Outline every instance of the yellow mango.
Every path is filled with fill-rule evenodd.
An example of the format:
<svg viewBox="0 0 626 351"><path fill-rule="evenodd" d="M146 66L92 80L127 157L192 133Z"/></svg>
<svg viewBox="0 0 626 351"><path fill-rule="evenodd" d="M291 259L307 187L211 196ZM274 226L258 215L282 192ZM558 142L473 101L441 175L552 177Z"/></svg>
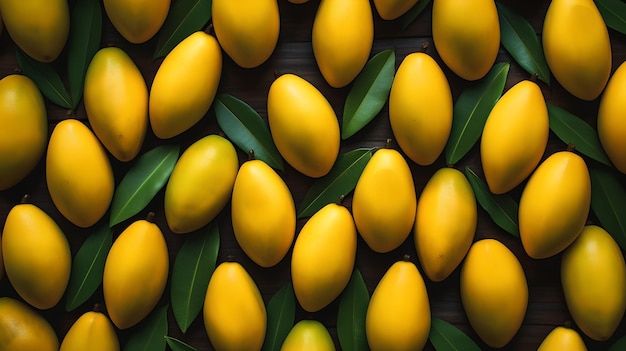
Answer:
<svg viewBox="0 0 626 351"><path fill-rule="evenodd" d="M502 348L514 337L521 325L525 315L528 303L528 288L523 268L514 254L502 243L494 239L482 239L472 245L462 265L460 277L460 291L462 304L471 326L482 340L492 348Z"/></svg>
<svg viewBox="0 0 626 351"><path fill-rule="evenodd" d="M149 40L156 34L163 24L168 14L170 7L170 0L104 0L103 3L107 16L116 30L128 41L134 44L140 44Z"/></svg>
<svg viewBox="0 0 626 351"><path fill-rule="evenodd" d="M333 340L325 326L317 320L309 320L305 319L298 322L292 327L284 341L280 350L283 351L335 351L335 348Z"/></svg>
<svg viewBox="0 0 626 351"><path fill-rule="evenodd" d="M167 223L171 231L178 234L192 232L208 224L220 213L230 199L234 183L239 167L237 152L230 141L219 135L213 134L204 137L191 144L183 153L177 162L168 181L165 191L164 202L164 210Z"/></svg>
<svg viewBox="0 0 626 351"><path fill-rule="evenodd" d="M366 313L366 335L369 346L372 351L392 350L397 351L422 350L427 342L431 321L431 314L428 294L425 283L415 264L405 256L404 260L398 261L389 267L373 291Z"/></svg>
<svg viewBox="0 0 626 351"><path fill-rule="evenodd" d="M120 161L125 162L132 160L139 152L142 146L148 126L148 89L141 73L131 58L121 49L117 47L104 47L97 52L89 65L86 73L83 99L86 112L90 125L94 133L111 154Z"/></svg>
<svg viewBox="0 0 626 351"><path fill-rule="evenodd" d="M530 177L522 192L519 204L519 210L518 214L520 237L524 249L529 256L536 259L551 257L562 251L573 242L582 230L587 218L590 209L591 187L590 177L585 161L578 155L570 151L560 151L551 155L542 162Z"/></svg>
<svg viewBox="0 0 626 351"><path fill-rule="evenodd" d="M377 11L380 17L385 20L393 20L401 16L409 11L419 0L373 0L374 4Z"/></svg>
<svg viewBox="0 0 626 351"><path fill-rule="evenodd" d="M48 137L48 126L45 102L38 88L30 78L22 75L12 74L0 79L0 125L3 125L0 129L0 191L10 188L25 178L36 166L41 159L45 151Z"/></svg>
<svg viewBox="0 0 626 351"><path fill-rule="evenodd" d="M524 80L517 83L506 92L498 101L489 114L482 133L480 148L481 161L487 185L492 193L499 194L508 192L524 181L532 172L540 162L547 145L549 132L549 123L547 107L540 87L532 81Z"/></svg>
<svg viewBox="0 0 626 351"><path fill-rule="evenodd" d="M15 206L8 212L2 235L2 247L7 278L20 297L34 307L44 310L56 306L65 292L69 280L71 268L71 254L67 238L55 221L45 212L33 204L23 203Z"/></svg>
<svg viewBox="0 0 626 351"><path fill-rule="evenodd" d="M389 95L389 118L393 134L397 143L404 153L415 163L424 166L434 163L443 150L450 134L452 124L453 106L452 96L448 80L438 64L432 57L425 53L408 54L402 61L395 75Z"/></svg>
<svg viewBox="0 0 626 351"><path fill-rule="evenodd" d="M312 29L312 49L318 67L323 77L329 85L335 88L341 88L352 82L361 71L367 62L373 45L374 29L372 9L369 0L322 0L317 8Z"/></svg>
<svg viewBox="0 0 626 351"><path fill-rule="evenodd" d="M62 341L59 351L82 351L86 350L97 351L119 351L120 347L118 338L115 329L107 316L100 312L92 311L88 311L83 314L75 321L67 332Z"/></svg>
<svg viewBox="0 0 626 351"><path fill-rule="evenodd" d="M269 58L275 49L278 40L280 29L280 21L278 0L212 0L212 22L215 33L220 45L229 57L239 66L245 68L253 68L259 66Z"/></svg>
<svg viewBox="0 0 626 351"><path fill-rule="evenodd" d="M384 148L376 151L364 169L357 183L353 194L352 211L357 229L361 236L370 248L376 252L383 253L391 251L399 247L409 235L414 224L417 202L416 193L411 170L401 153L391 148Z"/></svg>
<svg viewBox="0 0 626 351"><path fill-rule="evenodd" d="M331 303L344 289L348 283L352 273L356 256L357 232L352 216L347 208L340 204L330 203L321 208L305 223L295 241L291 261L291 277L296 298L303 309L309 312L319 311Z"/></svg>
<svg viewBox="0 0 626 351"><path fill-rule="evenodd" d="M338 156L340 143L340 129L336 114L328 101L318 89L306 80L293 74L284 74L277 78L270 86L267 101L267 110L269 126L273 140L278 150L285 160L296 170L309 177L317 178L326 175L330 170Z"/></svg>
<svg viewBox="0 0 626 351"><path fill-rule="evenodd" d="M289 189L278 173L263 161L259 160L248 160L242 164L240 169L236 176L232 190L231 211L232 226L236 241L249 258L262 267L270 267L276 265L284 258L291 246L295 237L296 223L295 204Z"/></svg>
<svg viewBox="0 0 626 351"><path fill-rule="evenodd" d="M115 240L106 258L103 279L103 290L106 309L114 325L120 329L126 329L135 325L145 318L155 307L162 295L166 284L169 270L169 257L167 245L160 228L149 220L142 219L131 223Z"/></svg>
<svg viewBox="0 0 626 351"><path fill-rule="evenodd" d="M17 46L29 56L36 60L47 63L55 60L64 48L69 34L70 18L68 0L0 0L0 9L6 30Z"/></svg>
<svg viewBox="0 0 626 351"><path fill-rule="evenodd" d="M67 119L58 123L53 130L48 145L46 160L46 181L50 195L54 204L64 217L77 226L85 228L93 225L101 219L108 209L112 199L114 190L114 177L111 164L105 149L90 129L80 121L73 119Z"/></svg>
<svg viewBox="0 0 626 351"><path fill-rule="evenodd" d="M206 292L203 309L203 318L206 331L212 345L217 351L226 350L260 350L264 340L267 326L267 317L264 302L256 284L245 268L239 262L229 262L220 263L211 276Z"/></svg>
<svg viewBox="0 0 626 351"><path fill-rule="evenodd" d="M198 30L181 41L165 58L157 70L149 92L149 116L150 124L154 133L158 138L165 139L171 138L187 130L197 123L207 112L213 101L221 78L222 64L221 49L215 37Z"/></svg>
<svg viewBox="0 0 626 351"><path fill-rule="evenodd" d="M621 172L626 174L626 138L623 138L626 134L626 65L623 61L612 75L603 93L601 98L597 115L597 131L600 142L607 155L615 167Z"/></svg>
<svg viewBox="0 0 626 351"><path fill-rule="evenodd" d="M478 215L476 201L472 188L464 174L455 168L441 168L434 173L426 184L418 200L414 230L414 240L418 258L425 275L431 280L436 282L443 281L457 268L467 253L473 241L477 225Z"/></svg>
<svg viewBox="0 0 626 351"><path fill-rule="evenodd" d="M500 47L500 30L497 10L494 0L478 0L469 2L464 0L438 0L433 2L432 15L432 32L434 45L443 62L457 75L466 80L473 81L484 77L494 64Z"/></svg>
<svg viewBox="0 0 626 351"><path fill-rule="evenodd" d="M563 88L576 97L583 100L594 100L600 95L609 79L612 63L612 55L609 35L604 21L598 9L592 0L552 0L544 17L542 36L542 44L547 63L553 75Z"/></svg>
<svg viewBox="0 0 626 351"><path fill-rule="evenodd" d="M562 326L558 326L551 331L542 341L537 351L561 351L565 350L570 351L587 351L584 341L576 330Z"/></svg>
<svg viewBox="0 0 626 351"><path fill-rule="evenodd" d="M46 319L26 304L10 297L0 297L0 350L21 351L59 351L59 342L55 331Z"/></svg>
<svg viewBox="0 0 626 351"><path fill-rule="evenodd" d="M623 254L619 246L607 231L600 227L593 225L587 225L575 241L564 251L561 262L561 281L566 304L571 315L577 325L584 334L595 340L601 341L609 339L615 332L623 317L626 309L626 266Z"/></svg>

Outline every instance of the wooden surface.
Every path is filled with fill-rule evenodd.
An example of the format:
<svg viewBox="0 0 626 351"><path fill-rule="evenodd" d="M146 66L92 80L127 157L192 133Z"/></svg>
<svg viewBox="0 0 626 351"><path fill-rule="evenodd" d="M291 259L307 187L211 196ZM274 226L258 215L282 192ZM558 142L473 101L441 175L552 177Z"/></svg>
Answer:
<svg viewBox="0 0 626 351"><path fill-rule="evenodd" d="M225 54L223 72L218 92L231 94L248 103L265 119L267 91L276 73L295 73L310 81L327 97L340 119L348 87L340 89L331 88L320 75L312 54L311 43L311 28L318 0L301 5L290 4L285 0L279 0L281 16L281 32L279 42L271 58L259 68L245 69L236 66ZM499 239L514 252L523 265L529 286L529 303L523 326L505 350L534 350L551 329L558 325L573 324L564 302L559 279L559 256L542 260L531 260L524 252L519 241L496 227L483 210L479 208L479 220L475 238L493 237ZM435 51L431 36L431 4L416 21L404 30L400 21L382 21L375 12L375 38L372 55L384 49L395 49L397 66L408 53L419 51L422 44L429 43L427 52L438 60L449 80L455 100L469 83L457 77L445 67ZM52 203L45 185L43 158L37 168L21 183L6 191L0 191L0 224L4 222L11 207L19 202L24 193L31 194L31 200L54 218L68 237L74 255L83 241L94 229L80 229L63 218ZM221 240L218 263L231 255L244 265L258 285L266 303L276 291L289 280L289 255L278 265L271 268L261 268L248 259L237 245L232 234L228 205L218 218ZM467 333L485 350L489 349L469 327L459 296L459 273L457 269L445 282L437 283L427 282L432 314L454 324ZM417 262L412 234L401 247L387 254L375 254L359 237L356 264L362 273L370 293L389 266L407 253ZM140 45L133 45L123 41L105 17L102 46L115 45L124 49L138 65L149 86L161 61L151 59L156 39ZM341 153L360 147L383 146L386 139L392 137L386 105L382 112L364 129L341 144ZM598 101L588 102L576 99L562 89L554 79L551 86L539 83L547 101L574 113L594 126ZM79 315L91 309L95 303L103 303L102 292L99 288L92 299L71 313L64 312L65 299L55 308L41 312L52 324L61 338ZM200 315L185 335L180 332L169 310L169 335L185 341L200 350L212 350ZM547 0L502 1L528 19L539 34L548 4ZM156 212L156 222L164 232L169 247L172 264L184 237L170 232L165 222L162 205L162 190L147 209L133 219L144 217L148 211ZM203 120L187 132L166 142L180 144L183 149L202 136L220 131L211 110ZM0 39L0 77L16 71L15 47L5 31ZM283 176L293 195L295 202L299 204L312 180L287 166ZM337 301L317 313L307 313L298 307L296 319L311 318L320 320L328 327L336 342ZM446 166L442 156L435 164L425 167L410 163L418 194L434 171ZM626 59L626 36L610 30L613 54L613 70ZM511 67L505 89L529 76L510 57L502 47L496 61L511 61ZM623 322L611 341L595 342L585 337L589 350L603 350L626 333L626 323ZM461 169L468 165L481 174L478 152L476 147L454 167ZM56 122L68 117L68 111L47 103L51 132ZM117 183L132 163L121 163L111 158ZM553 134L544 156L566 147ZM149 130L142 152L162 143ZM5 277L0 283L0 296L16 296ZM123 344L136 328L117 332ZM169 303L169 284L158 306ZM82 104L73 115L87 121ZM298 220L297 229L301 228L306 220ZM245 159L245 153L239 152L240 163ZM351 198L349 194L345 205L350 208ZM519 197L519 187L510 194ZM590 215L589 222L597 221Z"/></svg>

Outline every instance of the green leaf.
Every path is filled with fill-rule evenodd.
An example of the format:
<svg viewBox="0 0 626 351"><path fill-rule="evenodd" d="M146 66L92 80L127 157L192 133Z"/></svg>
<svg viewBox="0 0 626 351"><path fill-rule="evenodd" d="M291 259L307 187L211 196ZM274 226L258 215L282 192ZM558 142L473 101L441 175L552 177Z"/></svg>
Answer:
<svg viewBox="0 0 626 351"><path fill-rule="evenodd" d="M607 27L626 35L626 2L619 0L594 0L595 3L602 16Z"/></svg>
<svg viewBox="0 0 626 351"><path fill-rule="evenodd" d="M470 86L463 91L455 103L453 111L453 118L451 132L445 148L445 156L447 164L452 165L456 164L474 145L478 140L481 134L488 116L503 92L510 66L509 62L501 62L494 65L487 75L481 79L474 85Z"/></svg>
<svg viewBox="0 0 626 351"><path fill-rule="evenodd" d="M340 298L337 315L337 331L338 337L342 350L353 351L367 350L368 346L365 328L365 320L370 297L365 283L359 270L355 268L348 284L342 293Z"/></svg>
<svg viewBox="0 0 626 351"><path fill-rule="evenodd" d="M465 167L465 173L474 192L477 201L480 205L489 215L494 222L500 227L515 237L519 237L518 214L518 205L513 198L506 194L493 194L488 187L471 168Z"/></svg>
<svg viewBox="0 0 626 351"><path fill-rule="evenodd" d="M201 311L209 280L215 268L220 244L219 230L217 225L212 222L208 225L193 233L188 234L183 245L177 254L172 273L171 282L171 302L176 322L184 334Z"/></svg>
<svg viewBox="0 0 626 351"><path fill-rule="evenodd" d="M167 17L160 30L157 38L157 42L153 59L164 57L179 43L188 36L197 31L202 29L209 21L212 15L212 0L179 0L173 2Z"/></svg>
<svg viewBox="0 0 626 351"><path fill-rule="evenodd" d="M604 229L609 232L622 249L626 251L626 214L624 210L626 207L626 190L615 173L603 168L597 167L590 167L591 189L591 207Z"/></svg>
<svg viewBox="0 0 626 351"><path fill-rule="evenodd" d="M217 121L220 127L228 137L243 151L247 153L253 149L255 159L263 160L271 167L282 171L284 167L283 159L276 147L274 143L269 130L262 119L254 109L244 102L228 94L220 94L215 101L214 105Z"/></svg>
<svg viewBox="0 0 626 351"><path fill-rule="evenodd" d="M169 336L165 336L165 339L168 345L172 351L197 351L197 349L175 338Z"/></svg>
<svg viewBox="0 0 626 351"><path fill-rule="evenodd" d="M62 81L60 76L51 63L46 63L40 62L32 58L19 49L16 49L16 55L18 64L22 72L34 82L40 90L43 95L53 103L65 109L72 109L73 105L70 97Z"/></svg>
<svg viewBox="0 0 626 351"><path fill-rule="evenodd" d="M608 350L609 351L621 351L626 350L626 336L622 336L621 338L616 341L613 345L612 344Z"/></svg>
<svg viewBox="0 0 626 351"><path fill-rule="evenodd" d="M265 339L263 344L262 351L276 351L280 350L283 343L294 324L296 303L292 285L289 281L272 297L267 306L267 327Z"/></svg>
<svg viewBox="0 0 626 351"><path fill-rule="evenodd" d="M426 7L432 0L420 0L408 11L402 16L400 18L402 24L402 28L405 29L421 14Z"/></svg>
<svg viewBox="0 0 626 351"><path fill-rule="evenodd" d="M363 170L373 155L375 148L359 148L340 155L328 174L318 179L311 185L299 207L297 218L301 218L308 217L312 215L328 203L336 202L340 196L346 195L354 189L359 178Z"/></svg>
<svg viewBox="0 0 626 351"><path fill-rule="evenodd" d="M89 235L84 241L73 260L70 278L66 292L66 311L72 311L90 298L102 282L106 258L112 245L112 232L110 228L104 226L94 233Z"/></svg>
<svg viewBox="0 0 626 351"><path fill-rule="evenodd" d="M144 320L139 324L137 331L132 334L124 346L123 351L160 351L166 349L166 337L168 332L167 315L168 306L166 305L157 310L156 309Z"/></svg>
<svg viewBox="0 0 626 351"><path fill-rule="evenodd" d="M612 164L605 152L600 142L596 131L588 123L574 115L559 107L548 103L549 123L550 128L565 144L573 144L576 150L585 155L611 168Z"/></svg>
<svg viewBox="0 0 626 351"><path fill-rule="evenodd" d="M429 335L429 340L437 351L481 351L480 347L468 336L456 327L448 322L433 316L431 319L431 327Z"/></svg>
<svg viewBox="0 0 626 351"><path fill-rule="evenodd" d="M343 112L342 131L341 138L345 140L360 130L370 122L382 109L388 98L395 73L395 52L390 49L380 52L371 58L356 79L346 98Z"/></svg>
<svg viewBox="0 0 626 351"><path fill-rule="evenodd" d="M498 1L496 3L499 19L502 45L511 55L518 64L530 74L537 74L538 78L549 85L550 83L550 71L544 55L542 46L536 33L532 26L523 16L519 15Z"/></svg>
<svg viewBox="0 0 626 351"><path fill-rule="evenodd" d="M116 188L111 205L111 214L109 225L111 227L131 217L144 209L157 193L166 183L179 157L179 145L160 145L140 156L135 163L124 176Z"/></svg>

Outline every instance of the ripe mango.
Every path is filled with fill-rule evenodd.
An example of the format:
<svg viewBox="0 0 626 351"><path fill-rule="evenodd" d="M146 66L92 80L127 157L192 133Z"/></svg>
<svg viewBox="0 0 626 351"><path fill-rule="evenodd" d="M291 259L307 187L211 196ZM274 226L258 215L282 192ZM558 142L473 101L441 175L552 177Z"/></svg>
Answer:
<svg viewBox="0 0 626 351"><path fill-rule="evenodd" d="M325 326L317 320L309 320L305 319L298 322L292 327L282 345L280 351L335 351L335 348L333 340Z"/></svg>
<svg viewBox="0 0 626 351"><path fill-rule="evenodd" d="M492 348L502 348L514 337L521 325L525 315L528 302L528 288L523 268L513 253L502 243L494 239L481 239L472 245L462 265L460 279L460 290L462 304L471 326L482 340Z"/></svg>
<svg viewBox="0 0 626 351"><path fill-rule="evenodd" d="M357 232L352 216L347 208L340 204L330 203L318 210L304 225L297 236L292 253L291 264L291 275L295 295L300 305L308 312L316 312L327 306L341 293L348 283L352 273L356 256Z"/></svg>
<svg viewBox="0 0 626 351"><path fill-rule="evenodd" d="M316 178L326 175L330 170L338 156L340 143L340 129L336 114L328 101L318 89L306 80L294 74L283 74L272 83L269 90L267 101L267 110L269 126L273 140L279 152L288 163L298 171L307 176Z"/></svg>
<svg viewBox="0 0 626 351"><path fill-rule="evenodd" d="M365 167L355 187L352 204L352 211L357 229L361 236L370 248L376 252L383 253L391 251L399 247L409 235L414 224L417 202L415 188L411 171L402 154L396 150L389 148L384 148L376 151Z"/></svg>
<svg viewBox="0 0 626 351"><path fill-rule="evenodd" d="M106 258L103 279L103 291L106 308L113 323L118 329L126 329L135 325L145 318L155 307L162 295L166 284L169 270L169 257L167 245L160 228L149 220L141 219L130 224L115 240Z"/></svg>
<svg viewBox="0 0 626 351"><path fill-rule="evenodd" d="M540 162L547 145L549 132L549 123L547 107L540 88L535 82L524 80L517 83L506 92L498 101L489 114L484 127L481 139L480 148L481 162L487 184L491 192L495 194L502 194L511 190L524 181L532 172Z"/></svg>
<svg viewBox="0 0 626 351"><path fill-rule="evenodd" d="M422 191L418 201L414 229L414 240L418 258L425 275L431 280L436 282L443 281L457 268L467 253L473 241L477 225L478 215L476 201L472 188L464 174L455 168L441 168L434 173L428 181Z"/></svg>
<svg viewBox="0 0 626 351"><path fill-rule="evenodd" d="M104 0L103 3L106 14L114 27L125 39L134 44L140 44L146 42L156 34L163 24L168 14L170 7L170 0Z"/></svg>
<svg viewBox="0 0 626 351"><path fill-rule="evenodd" d="M59 351L59 343L58 338L54 330L47 320L26 304L10 297L0 297L0 350L23 351Z"/></svg>
<svg viewBox="0 0 626 351"><path fill-rule="evenodd" d="M600 142L607 155L615 167L621 172L626 174L626 138L623 137L626 133L626 99L626 64L623 62L614 72L607 85L600 100L597 116L597 131Z"/></svg>
<svg viewBox="0 0 626 351"><path fill-rule="evenodd" d="M424 166L434 163L443 150L450 134L452 124L453 108L453 103L451 91L447 78L436 61L428 54L419 52L407 55L402 61L395 75L389 95L389 118L393 134L400 148L415 163Z"/></svg>
<svg viewBox="0 0 626 351"><path fill-rule="evenodd" d="M220 45L229 57L239 66L245 68L253 68L259 66L269 58L275 49L278 40L280 29L280 21L278 0L241 0L237 1L227 0L213 0L212 5L212 22L215 33Z"/></svg>
<svg viewBox="0 0 626 351"><path fill-rule="evenodd" d="M48 126L45 102L38 88L30 78L22 75L12 74L0 79L0 123L2 127L0 131L0 191L12 187L30 174L42 157L45 151L48 137Z"/></svg>
<svg viewBox="0 0 626 351"><path fill-rule="evenodd" d="M393 20L403 15L409 11L419 0L373 0L374 4L377 11L380 17L385 20Z"/></svg>
<svg viewBox="0 0 626 351"><path fill-rule="evenodd" d="M433 2L432 15L432 35L436 50L445 64L457 75L466 80L473 81L484 77L494 64L500 47L500 30L497 10L494 0L479 0L470 2L463 0L438 0Z"/></svg>
<svg viewBox="0 0 626 351"><path fill-rule="evenodd" d="M551 331L542 341L537 351L560 351L564 350L573 351L587 351L584 341L576 330L562 326L558 326Z"/></svg>
<svg viewBox="0 0 626 351"><path fill-rule="evenodd" d="M427 342L431 321L431 314L428 294L425 283L415 264L406 258L394 263L385 273L373 291L366 313L366 335L369 346L372 351L385 350L422 350Z"/></svg>
<svg viewBox="0 0 626 351"><path fill-rule="evenodd" d="M92 311L88 311L80 316L72 325L63 339L59 351L81 351L85 350L98 351L119 351L120 347L118 338L115 329L107 316L100 312Z"/></svg>
<svg viewBox="0 0 626 351"><path fill-rule="evenodd" d="M570 151L562 151L552 154L541 163L530 177L523 190L520 200L518 213L520 237L524 249L529 256L537 259L550 257L562 251L576 239L586 222L590 207L591 189L590 177L585 161L578 155Z"/></svg>
<svg viewBox="0 0 626 351"><path fill-rule="evenodd" d="M626 307L626 267L622 251L611 235L602 228L594 225L587 225L575 241L564 251L561 262L561 281L566 304L572 317L581 331L592 339L600 341L607 340L613 335L623 318Z"/></svg>
<svg viewBox="0 0 626 351"><path fill-rule="evenodd" d="M256 284L244 267L239 262L228 262L220 263L211 276L206 292L203 309L203 318L207 334L213 347L217 350L260 350L264 341L267 325L267 317L264 302Z"/></svg>
<svg viewBox="0 0 626 351"><path fill-rule="evenodd" d="M125 162L132 160L139 152L142 146L148 126L148 89L141 73L131 58L119 47L106 47L99 50L95 55L89 65L86 74L84 92L84 103L87 116L94 133L111 154L120 161Z"/></svg>
<svg viewBox="0 0 626 351"><path fill-rule="evenodd" d="M373 45L374 29L372 9L369 0L322 0L317 8L312 29L312 45L314 57L318 67L323 77L329 85L335 88L341 88L352 82L361 71L367 62Z"/></svg>
<svg viewBox="0 0 626 351"><path fill-rule="evenodd" d="M231 213L232 226L236 241L249 258L262 267L270 267L275 265L283 259L292 245L295 236L296 226L296 214L294 201L289 189L279 174L263 161L259 160L248 160L242 164L234 182L232 190Z"/></svg>
<svg viewBox="0 0 626 351"><path fill-rule="evenodd" d="M165 139L171 138L187 130L197 123L207 112L213 102L221 76L222 66L221 49L215 37L201 31L193 33L181 41L165 58L156 72L149 94L149 118L151 127L154 133L158 138Z"/></svg>
<svg viewBox="0 0 626 351"><path fill-rule="evenodd" d="M564 89L579 99L591 101L599 96L607 83L611 72L612 56L609 34L604 21L598 9L592 0L553 0L550 4L544 18L542 34L542 44L547 63L553 75Z"/></svg>
<svg viewBox="0 0 626 351"><path fill-rule="evenodd" d="M175 233L187 233L197 230L209 223L219 214L229 201L239 166L237 152L230 141L219 135L213 134L204 137L191 144L183 153L177 162L168 181L165 191L164 202L164 210L167 223L171 231Z"/></svg>
<svg viewBox="0 0 626 351"><path fill-rule="evenodd" d="M54 127L48 145L46 160L46 181L50 195L54 204L64 217L77 226L85 228L93 225L101 219L107 211L112 199L114 190L114 177L111 164L105 149L90 129L83 123L75 119L67 119L60 122Z"/></svg>

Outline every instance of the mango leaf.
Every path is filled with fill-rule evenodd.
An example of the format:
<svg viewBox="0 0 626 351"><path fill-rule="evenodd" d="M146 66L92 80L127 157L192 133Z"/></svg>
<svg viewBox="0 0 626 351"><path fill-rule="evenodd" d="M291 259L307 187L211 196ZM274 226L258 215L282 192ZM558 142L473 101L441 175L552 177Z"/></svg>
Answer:
<svg viewBox="0 0 626 351"><path fill-rule="evenodd" d="M488 116L503 92L510 66L509 62L501 62L494 65L487 75L481 79L475 84L465 89L458 98L454 106L451 132L445 148L445 156L447 164L452 165L456 164L474 145L478 140L481 134Z"/></svg>
<svg viewBox="0 0 626 351"><path fill-rule="evenodd" d="M267 306L267 327L265 339L263 344L262 351L279 351L284 341L294 324L295 316L295 297L291 282L288 282L272 297Z"/></svg>
<svg viewBox="0 0 626 351"><path fill-rule="evenodd" d="M346 98L343 113L341 138L345 140L360 130L372 120L382 109L388 98L395 73L395 52L390 49L380 52L371 58L356 79Z"/></svg>
<svg viewBox="0 0 626 351"><path fill-rule="evenodd" d="M144 209L157 193L166 183L179 157L180 147L177 145L159 145L139 157L136 162L128 171L124 176L116 188L111 205L111 214L109 225L111 227L131 217Z"/></svg>
<svg viewBox="0 0 626 351"><path fill-rule="evenodd" d="M175 338L169 336L165 336L165 341L172 351L197 351L197 349Z"/></svg>
<svg viewBox="0 0 626 351"><path fill-rule="evenodd" d="M608 231L623 250L626 250L626 214L624 210L626 207L626 190L614 172L609 171L608 169L597 167L589 167L592 187L591 202L591 207L603 228Z"/></svg>
<svg viewBox="0 0 626 351"><path fill-rule="evenodd" d="M484 183L472 169L465 167L465 173L474 192L477 201L480 205L489 215L494 222L500 227L515 237L519 237L518 214L518 204L508 194L493 194L489 189L486 183Z"/></svg>
<svg viewBox="0 0 626 351"><path fill-rule="evenodd" d="M73 260L70 278L66 292L66 311L72 311L90 298L102 282L106 258L112 245L112 232L110 228L104 226L86 238Z"/></svg>
<svg viewBox="0 0 626 351"><path fill-rule="evenodd" d="M62 81L60 76L52 64L40 62L32 58L19 49L16 49L16 55L18 64L22 72L34 82L40 90L43 95L53 103L65 109L72 109L73 105L70 97Z"/></svg>
<svg viewBox="0 0 626 351"><path fill-rule="evenodd" d="M253 149L255 159L263 160L271 167L282 171L284 167L283 159L276 147L274 143L269 130L262 119L254 109L244 102L228 94L220 94L214 102L214 107L218 124L224 132L240 149L246 153Z"/></svg>
<svg viewBox="0 0 626 351"><path fill-rule="evenodd" d="M181 248L177 254L172 273L171 284L171 303L175 318L181 331L185 333L194 320L201 311L207 287L211 276L215 268L220 242L218 226L212 222L205 227L189 234Z"/></svg>
<svg viewBox="0 0 626 351"><path fill-rule="evenodd" d="M626 3L622 0L593 0L600 12L607 27L626 35Z"/></svg>
<svg viewBox="0 0 626 351"><path fill-rule="evenodd" d="M426 7L432 0L419 0L409 11L400 17L401 22L402 24L402 28L405 29L421 14Z"/></svg>
<svg viewBox="0 0 626 351"><path fill-rule="evenodd" d="M585 155L611 168L612 164L605 152L600 142L596 131L587 123L583 120L563 109L557 106L548 103L549 123L550 128L565 144L573 144L576 150Z"/></svg>
<svg viewBox="0 0 626 351"><path fill-rule="evenodd" d="M614 344L609 347L608 351L621 351L626 350L626 336L622 336L621 338L617 340Z"/></svg>
<svg viewBox="0 0 626 351"><path fill-rule="evenodd" d="M209 21L212 15L212 0L179 0L173 2L167 17L160 30L157 38L157 42L153 59L164 57L179 43L188 36L194 32L202 29Z"/></svg>
<svg viewBox="0 0 626 351"><path fill-rule="evenodd" d="M151 314L138 325L139 329L130 336L127 342L124 346L123 351L160 351L166 349L166 341L165 336L167 336L168 329L167 318L167 312L168 306L166 305L158 309L153 310Z"/></svg>
<svg viewBox="0 0 626 351"><path fill-rule="evenodd" d="M348 284L342 293L340 298L337 315L337 331L338 337L342 350L351 351L367 350L368 346L365 329L365 320L370 297L365 283L359 270L355 268Z"/></svg>
<svg viewBox="0 0 626 351"><path fill-rule="evenodd" d="M375 148L359 148L340 155L331 169L328 174L318 179L311 185L299 207L297 218L301 218L308 217L312 215L328 203L336 202L340 196L346 195L354 189L359 178L363 170L373 155Z"/></svg>
<svg viewBox="0 0 626 351"><path fill-rule="evenodd" d="M499 19L502 45L511 55L516 62L531 75L537 74L538 78L549 85L550 83L550 71L544 55L542 46L536 33L532 26L523 16L519 15L503 4L498 1L496 3Z"/></svg>
<svg viewBox="0 0 626 351"><path fill-rule="evenodd" d="M429 340L437 351L481 351L480 347L468 336L456 327L448 322L436 317L431 317L431 327L429 335Z"/></svg>

